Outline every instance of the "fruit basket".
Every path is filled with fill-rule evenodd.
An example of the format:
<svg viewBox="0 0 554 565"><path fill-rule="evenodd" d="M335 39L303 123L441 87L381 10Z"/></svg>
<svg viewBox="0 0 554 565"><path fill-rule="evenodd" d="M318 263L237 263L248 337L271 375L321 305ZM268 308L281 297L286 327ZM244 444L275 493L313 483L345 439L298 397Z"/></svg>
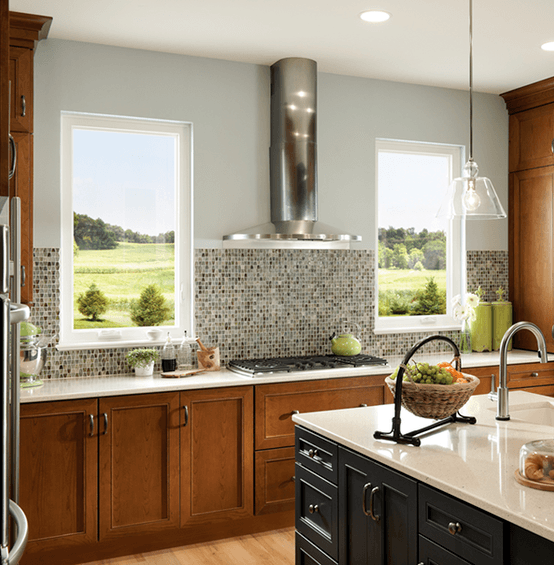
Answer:
<svg viewBox="0 0 554 565"><path fill-rule="evenodd" d="M438 419L450 416L464 406L480 382L478 378L472 375L461 372L468 382L457 382L453 384L422 384L415 382L408 375L409 381L403 381L401 401L402 406L415 415L426 418ZM396 381L389 376L385 380L394 397L396 390Z"/></svg>
<svg viewBox="0 0 554 565"><path fill-rule="evenodd" d="M394 414L392 420L392 428L390 432L374 431L374 438L394 441L398 443L420 445L421 441L418 437L442 426L452 423L461 423L476 424L476 418L461 415L458 411L468 400L480 382L477 377L462 372L459 347L449 338L438 334L424 338L415 344L405 356L394 375L386 377L385 381L394 396ZM434 371L422 370L415 363L416 371L413 370L414 365L408 365L415 352L424 345L434 340L443 341L452 347L454 354L455 369L448 363L440 363ZM401 406L419 417L434 419L433 423L405 434L401 432Z"/></svg>

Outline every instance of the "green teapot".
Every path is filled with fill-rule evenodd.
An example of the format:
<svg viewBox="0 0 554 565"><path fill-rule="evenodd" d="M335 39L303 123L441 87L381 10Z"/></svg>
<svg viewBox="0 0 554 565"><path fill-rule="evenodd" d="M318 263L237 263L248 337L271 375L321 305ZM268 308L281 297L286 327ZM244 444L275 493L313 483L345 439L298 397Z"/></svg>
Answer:
<svg viewBox="0 0 554 565"><path fill-rule="evenodd" d="M332 344L331 350L333 354L343 356L352 356L360 354L361 350L361 345L358 339L353 334L347 333L341 334L337 336L336 332L334 332L330 337ZM352 325L357 329L359 335L359 327L356 323Z"/></svg>

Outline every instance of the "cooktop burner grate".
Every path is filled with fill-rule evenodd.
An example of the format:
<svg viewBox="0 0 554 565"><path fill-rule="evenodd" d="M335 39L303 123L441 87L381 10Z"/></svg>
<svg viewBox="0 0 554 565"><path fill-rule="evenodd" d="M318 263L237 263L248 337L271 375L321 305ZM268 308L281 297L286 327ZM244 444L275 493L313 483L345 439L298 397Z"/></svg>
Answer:
<svg viewBox="0 0 554 565"><path fill-rule="evenodd" d="M339 356L335 355L309 356L243 360L232 360L226 366L232 371L247 376L261 376L273 373L287 373L308 370L323 370L327 369L370 366L384 366L388 365L387 360L366 354L360 354L353 356Z"/></svg>

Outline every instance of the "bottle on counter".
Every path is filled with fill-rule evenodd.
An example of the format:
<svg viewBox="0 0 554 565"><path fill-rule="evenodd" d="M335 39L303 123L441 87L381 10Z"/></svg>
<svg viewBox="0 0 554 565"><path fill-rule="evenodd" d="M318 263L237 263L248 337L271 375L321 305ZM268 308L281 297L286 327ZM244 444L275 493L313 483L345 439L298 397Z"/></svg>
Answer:
<svg viewBox="0 0 554 565"><path fill-rule="evenodd" d="M177 361L175 348L172 343L170 333L168 332L166 341L162 349L161 358L162 368L162 372L171 372L177 370Z"/></svg>
<svg viewBox="0 0 554 565"><path fill-rule="evenodd" d="M189 342L190 341L187 334L187 330L184 330L184 336L178 351L178 367L181 369L188 370L192 369L192 354Z"/></svg>

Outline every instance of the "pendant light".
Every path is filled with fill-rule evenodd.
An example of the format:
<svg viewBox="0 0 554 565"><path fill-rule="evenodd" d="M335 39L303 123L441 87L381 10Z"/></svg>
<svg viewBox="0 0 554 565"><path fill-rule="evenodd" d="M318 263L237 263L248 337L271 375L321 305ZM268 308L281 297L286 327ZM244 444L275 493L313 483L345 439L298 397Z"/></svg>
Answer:
<svg viewBox="0 0 554 565"><path fill-rule="evenodd" d="M448 190L445 198L438 212L437 217L451 218L460 217L467 219L485 220L507 218L490 179L478 176L479 168L473 158L473 12L473 0L469 0L469 116L470 129L469 146L469 158L464 167L462 177L453 180Z"/></svg>

